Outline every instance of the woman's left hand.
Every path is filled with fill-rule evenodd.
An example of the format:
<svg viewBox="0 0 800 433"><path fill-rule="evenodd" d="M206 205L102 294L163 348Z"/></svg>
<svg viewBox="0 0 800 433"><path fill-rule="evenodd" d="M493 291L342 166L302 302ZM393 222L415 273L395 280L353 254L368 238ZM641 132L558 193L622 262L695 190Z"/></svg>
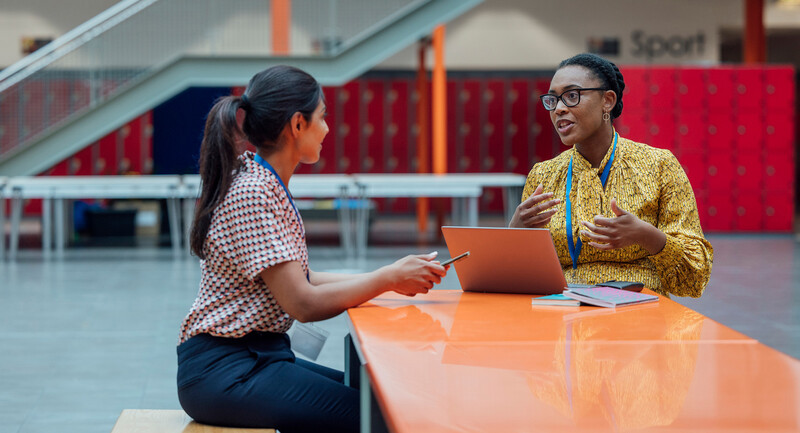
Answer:
<svg viewBox="0 0 800 433"><path fill-rule="evenodd" d="M610 203L612 212L617 216L610 218L597 215L591 223L583 220L582 224L587 230L582 230L581 234L591 240L588 244L595 248L602 250L610 250L622 248L632 245L640 245L653 254L659 253L666 243L666 235L655 227L632 214L618 207L614 198Z"/></svg>

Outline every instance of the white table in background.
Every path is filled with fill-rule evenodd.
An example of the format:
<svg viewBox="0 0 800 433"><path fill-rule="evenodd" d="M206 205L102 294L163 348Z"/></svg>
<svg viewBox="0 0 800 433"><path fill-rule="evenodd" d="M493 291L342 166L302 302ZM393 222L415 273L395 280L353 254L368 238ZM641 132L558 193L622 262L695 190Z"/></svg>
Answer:
<svg viewBox="0 0 800 433"><path fill-rule="evenodd" d="M45 256L49 256L53 241L52 236L55 227L55 241L57 252L62 253L66 243L65 232L65 199L166 199L171 238L174 251L178 253L181 247L178 200L179 199L180 177L168 175L148 175L144 176L21 176L8 178L5 188L5 195L11 198L11 229L9 258L15 258L17 254L23 202L27 199L42 199L42 243ZM55 226L53 222L53 213L55 213Z"/></svg>
<svg viewBox="0 0 800 433"><path fill-rule="evenodd" d="M405 197L409 198L430 197L448 197L454 199L452 211L452 225L478 226L478 199L486 187L502 187L504 192L505 220L510 220L518 203L526 179L524 175L509 173L449 173L444 175L428 174L354 174L353 177L358 188L358 197L363 200L374 198ZM363 256L366 252L367 241L369 228L367 211L360 209L356 218L356 246L358 255Z"/></svg>
<svg viewBox="0 0 800 433"><path fill-rule="evenodd" d="M301 199L305 198L318 199L330 198L339 200L338 214L340 241L346 257L351 258L354 251L351 224L352 217L348 199L353 197L356 191L353 179L350 175L342 174L296 174L291 177L288 187L290 192L294 198ZM194 213L195 201L199 197L200 185L200 175L183 175L182 180L183 216L187 237Z"/></svg>

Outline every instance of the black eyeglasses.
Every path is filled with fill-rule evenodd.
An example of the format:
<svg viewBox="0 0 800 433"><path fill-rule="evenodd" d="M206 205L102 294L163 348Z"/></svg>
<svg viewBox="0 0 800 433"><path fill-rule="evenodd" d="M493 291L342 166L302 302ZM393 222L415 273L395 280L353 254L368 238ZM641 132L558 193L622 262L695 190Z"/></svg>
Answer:
<svg viewBox="0 0 800 433"><path fill-rule="evenodd" d="M580 99L581 91L591 91L589 90L605 91L610 90L605 88L576 88L574 89L566 90L559 95L549 94L540 95L540 99L545 109L549 111L555 110L559 99L568 107L574 107L580 103Z"/></svg>

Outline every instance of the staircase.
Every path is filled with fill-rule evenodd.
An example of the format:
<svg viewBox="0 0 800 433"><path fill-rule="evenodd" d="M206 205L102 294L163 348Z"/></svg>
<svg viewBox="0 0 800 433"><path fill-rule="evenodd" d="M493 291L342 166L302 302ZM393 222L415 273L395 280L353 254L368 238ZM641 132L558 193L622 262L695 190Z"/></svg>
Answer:
<svg viewBox="0 0 800 433"><path fill-rule="evenodd" d="M275 55L272 50L269 0L125 0L22 60L0 72L0 176L35 175L123 125L131 119L192 86L244 86L256 72L274 64L289 64L308 71L323 85L340 85L362 74L385 59L430 33L435 26L449 21L477 5L481 0L292 0L289 54Z"/></svg>

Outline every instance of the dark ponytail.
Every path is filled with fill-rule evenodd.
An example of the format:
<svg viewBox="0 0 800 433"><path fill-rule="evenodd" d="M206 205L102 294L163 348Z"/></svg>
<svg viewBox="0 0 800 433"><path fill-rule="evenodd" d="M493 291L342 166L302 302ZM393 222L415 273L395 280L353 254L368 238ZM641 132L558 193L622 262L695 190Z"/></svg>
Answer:
<svg viewBox="0 0 800 433"><path fill-rule="evenodd" d="M583 53L574 56L565 60L560 63L558 69L574 65L584 67L588 69L602 82L602 86L615 92L617 97L617 102L609 114L613 120L621 115L623 107L622 101L625 84L622 74L619 69L614 63L594 54Z"/></svg>
<svg viewBox="0 0 800 433"><path fill-rule="evenodd" d="M200 258L205 259L203 248L211 223L214 210L223 202L235 174L241 169L238 155L242 152L239 145L245 137L251 144L268 154L276 150L281 132L294 114L300 112L308 122L323 98L321 87L312 76L301 70L287 66L274 66L258 73L250 81L242 97L229 96L218 99L208 115L199 158L201 190L190 234L191 251ZM240 130L237 123L236 114L239 107L244 110L245 116Z"/></svg>
<svg viewBox="0 0 800 433"><path fill-rule="evenodd" d="M199 168L202 187L191 230L190 243L192 252L200 258L205 259L203 247L210 225L214 210L223 200L232 181L233 176L240 168L240 164L237 158L239 151L237 147L242 135L237 124L236 113L240 104L240 97L228 96L217 100L210 111L206 121L204 136L200 149Z"/></svg>

